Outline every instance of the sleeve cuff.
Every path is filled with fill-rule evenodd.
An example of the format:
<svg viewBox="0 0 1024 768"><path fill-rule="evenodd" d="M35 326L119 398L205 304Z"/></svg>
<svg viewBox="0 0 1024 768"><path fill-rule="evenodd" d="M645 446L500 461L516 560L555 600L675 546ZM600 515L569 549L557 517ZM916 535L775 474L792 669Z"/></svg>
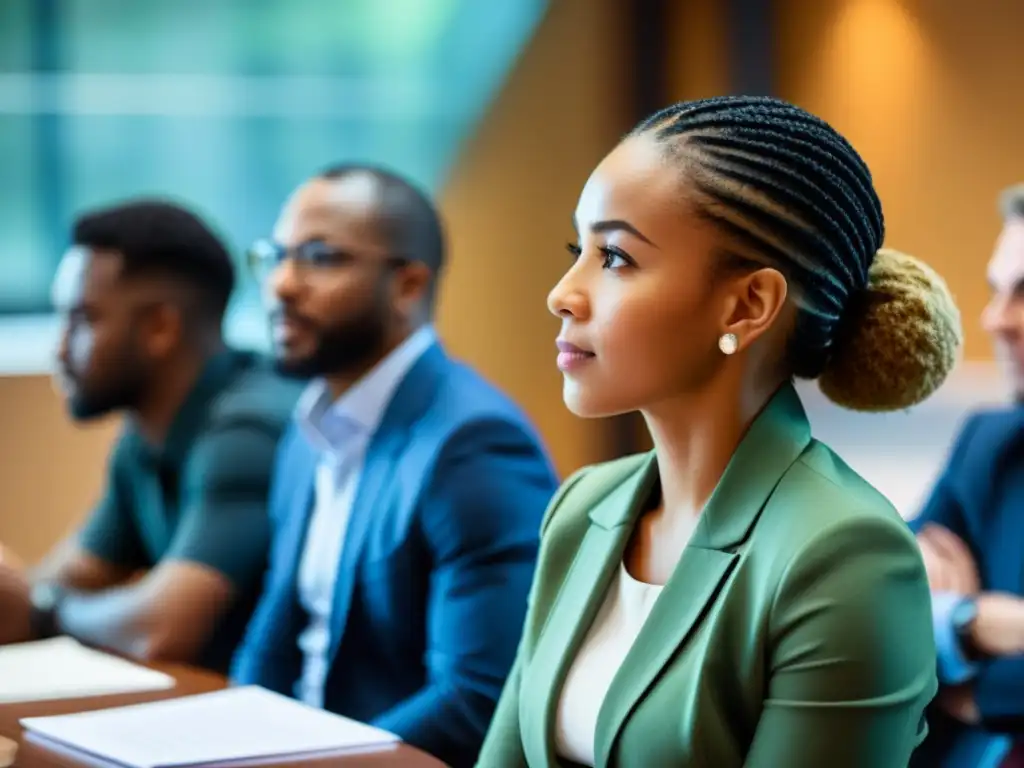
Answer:
<svg viewBox="0 0 1024 768"><path fill-rule="evenodd" d="M933 623L938 659L938 676L941 683L948 685L956 685L968 682L975 677L978 671L977 665L969 661L962 652L952 621L953 608L965 597L958 594L946 592L932 592Z"/></svg>

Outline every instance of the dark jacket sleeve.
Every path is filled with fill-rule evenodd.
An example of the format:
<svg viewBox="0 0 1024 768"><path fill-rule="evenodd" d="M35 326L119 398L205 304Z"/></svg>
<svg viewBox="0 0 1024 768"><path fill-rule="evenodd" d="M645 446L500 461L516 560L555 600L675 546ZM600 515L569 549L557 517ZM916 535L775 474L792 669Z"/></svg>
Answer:
<svg viewBox="0 0 1024 768"><path fill-rule="evenodd" d="M1021 417L1016 412L979 413L967 421L931 495L919 516L910 523L916 533L928 522L942 525L963 538L981 567L987 555L983 534L986 519L995 514L1020 514L1019 510L995 508L997 496L993 493L1008 477L1024 471L1024 453L1013 444L1021 437ZM984 726L996 732L1024 733L1024 656L1010 656L977 663L977 675L973 680L975 698Z"/></svg>
<svg viewBox="0 0 1024 768"><path fill-rule="evenodd" d="M473 765L502 689L512 667L521 631L537 556L539 528L544 511L556 488L556 479L537 442L517 424L490 419L465 426L448 441L435 468L419 513L423 535L432 554L427 621L427 683L423 688L379 717L374 724L439 757L452 767Z"/></svg>
<svg viewBox="0 0 1024 768"><path fill-rule="evenodd" d="M513 668L505 684L476 764L476 768L527 768L527 759L523 748L520 717L520 691L522 668L528 660L526 646L529 639L524 635L520 640ZM540 537L543 547L544 537L548 524L569 492L587 472L585 468L578 471L563 483L550 501L541 525ZM538 578L532 585L528 600L528 610L532 615L536 610L536 592L541 582Z"/></svg>
<svg viewBox="0 0 1024 768"><path fill-rule="evenodd" d="M916 535L928 524L936 524L948 529L965 541L969 541L970 537L960 496L963 474L968 467L967 462L981 417L975 416L967 420L957 436L946 462L932 490L919 514L908 523Z"/></svg>

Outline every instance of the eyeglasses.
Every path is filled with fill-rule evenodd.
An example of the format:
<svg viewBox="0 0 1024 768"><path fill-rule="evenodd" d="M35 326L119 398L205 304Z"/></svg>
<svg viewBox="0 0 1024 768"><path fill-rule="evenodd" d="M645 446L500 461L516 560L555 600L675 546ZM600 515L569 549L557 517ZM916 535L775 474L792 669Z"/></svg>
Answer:
<svg viewBox="0 0 1024 768"><path fill-rule="evenodd" d="M262 239L252 245L246 253L248 268L259 282L265 281L276 268L287 260L292 259L302 272L344 267L358 263L378 262L390 267L405 266L410 261L407 257L393 255L373 256L356 254L335 248L321 241L308 241L289 249L269 239Z"/></svg>

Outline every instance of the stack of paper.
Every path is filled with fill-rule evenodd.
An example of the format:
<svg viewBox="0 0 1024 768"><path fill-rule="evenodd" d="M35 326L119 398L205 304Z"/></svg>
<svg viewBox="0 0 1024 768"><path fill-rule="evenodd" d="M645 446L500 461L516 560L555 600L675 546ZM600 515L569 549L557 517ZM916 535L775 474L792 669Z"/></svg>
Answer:
<svg viewBox="0 0 1024 768"><path fill-rule="evenodd" d="M83 646L72 638L60 637L52 639L0 647L0 703L61 699L168 689L174 686L175 680L167 675Z"/></svg>
<svg viewBox="0 0 1024 768"><path fill-rule="evenodd" d="M240 761L340 753L345 751L379 749L396 745L396 735L306 705L252 685L182 698L72 715L22 719L21 724L31 733L102 759L133 768L178 768L186 766L203 766Z"/></svg>

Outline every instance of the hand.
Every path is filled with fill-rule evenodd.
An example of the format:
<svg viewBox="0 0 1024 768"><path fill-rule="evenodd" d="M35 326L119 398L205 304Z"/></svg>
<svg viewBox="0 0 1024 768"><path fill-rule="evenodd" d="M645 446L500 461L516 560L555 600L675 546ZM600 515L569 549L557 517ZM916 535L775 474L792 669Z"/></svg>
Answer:
<svg viewBox="0 0 1024 768"><path fill-rule="evenodd" d="M0 644L23 642L31 639L32 609L29 583L23 572L4 561L0 561Z"/></svg>
<svg viewBox="0 0 1024 768"><path fill-rule="evenodd" d="M11 550L1 543L0 544L0 565L9 566L16 570L21 571L25 570L24 562Z"/></svg>
<svg viewBox="0 0 1024 768"><path fill-rule="evenodd" d="M976 564L968 547L962 539L944 527L934 524L927 524L917 538L924 562L931 591L950 592L962 595L975 595L980 589L980 581Z"/></svg>
<svg viewBox="0 0 1024 768"><path fill-rule="evenodd" d="M986 592L977 597L977 615L970 629L972 646L983 653L993 656L1004 656L1024 653L1024 599L1010 593Z"/></svg>
<svg viewBox="0 0 1024 768"><path fill-rule="evenodd" d="M970 683L958 686L942 686L935 700L936 704L949 716L965 724L974 725L980 722L980 715Z"/></svg>

